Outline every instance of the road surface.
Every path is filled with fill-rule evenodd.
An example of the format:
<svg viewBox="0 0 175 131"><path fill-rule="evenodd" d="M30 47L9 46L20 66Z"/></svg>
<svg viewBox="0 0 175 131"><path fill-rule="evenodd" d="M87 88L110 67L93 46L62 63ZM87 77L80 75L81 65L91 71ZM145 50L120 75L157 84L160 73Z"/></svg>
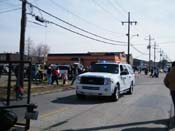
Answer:
<svg viewBox="0 0 175 131"><path fill-rule="evenodd" d="M78 100L75 95L75 90L72 90L36 96L32 98L32 102L38 104L38 109L40 113L38 121L32 121L30 131L93 131L166 131L167 129L171 99L169 94L169 90L163 85L163 79L165 75L161 73L159 78L150 78L149 76L145 76L142 74L137 77L133 95L122 95L118 102L112 102L108 99L104 98L93 97L89 97L83 100Z"/></svg>

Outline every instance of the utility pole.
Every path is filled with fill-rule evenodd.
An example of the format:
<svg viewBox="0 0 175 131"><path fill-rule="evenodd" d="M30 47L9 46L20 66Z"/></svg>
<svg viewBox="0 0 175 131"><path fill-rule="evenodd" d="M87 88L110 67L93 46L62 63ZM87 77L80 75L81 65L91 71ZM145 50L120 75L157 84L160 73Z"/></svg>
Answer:
<svg viewBox="0 0 175 131"><path fill-rule="evenodd" d="M160 68L164 69L163 68L162 61L163 50L160 49Z"/></svg>
<svg viewBox="0 0 175 131"><path fill-rule="evenodd" d="M149 46L148 44L147 49L149 49L149 72L151 69L151 41L155 39L151 38L151 35L149 35L149 39L145 39L145 40L149 40Z"/></svg>
<svg viewBox="0 0 175 131"><path fill-rule="evenodd" d="M130 27L134 22L136 26L137 22L138 21L131 21L130 18L130 12L128 12L128 21L122 21L122 25L126 24L124 23L128 24L128 34L127 32L128 40L128 46L127 59L127 63L130 64Z"/></svg>
<svg viewBox="0 0 175 131"><path fill-rule="evenodd" d="M22 87L23 89L24 74L24 54L25 40L25 36L26 20L26 2L28 1L24 0L20 0L22 1L22 10L21 23L20 38L20 49L19 47L20 53L20 62L18 80L18 87L16 88Z"/></svg>
<svg viewBox="0 0 175 131"><path fill-rule="evenodd" d="M155 68L156 56L156 42L154 42L154 66Z"/></svg>

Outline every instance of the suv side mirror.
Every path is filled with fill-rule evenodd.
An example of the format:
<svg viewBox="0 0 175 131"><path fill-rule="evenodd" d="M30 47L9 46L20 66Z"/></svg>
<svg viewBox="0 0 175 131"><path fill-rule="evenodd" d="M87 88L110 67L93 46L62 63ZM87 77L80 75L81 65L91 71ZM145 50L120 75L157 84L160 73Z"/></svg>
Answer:
<svg viewBox="0 0 175 131"><path fill-rule="evenodd" d="M121 75L127 75L128 74L127 70L123 70L120 74Z"/></svg>

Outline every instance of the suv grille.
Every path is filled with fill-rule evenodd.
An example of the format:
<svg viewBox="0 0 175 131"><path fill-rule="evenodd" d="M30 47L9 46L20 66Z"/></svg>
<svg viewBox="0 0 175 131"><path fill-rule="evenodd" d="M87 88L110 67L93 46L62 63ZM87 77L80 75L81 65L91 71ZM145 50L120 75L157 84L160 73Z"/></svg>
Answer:
<svg viewBox="0 0 175 131"><path fill-rule="evenodd" d="M92 77L81 77L81 79L80 83L83 84L89 84L100 85L104 85L104 78Z"/></svg>

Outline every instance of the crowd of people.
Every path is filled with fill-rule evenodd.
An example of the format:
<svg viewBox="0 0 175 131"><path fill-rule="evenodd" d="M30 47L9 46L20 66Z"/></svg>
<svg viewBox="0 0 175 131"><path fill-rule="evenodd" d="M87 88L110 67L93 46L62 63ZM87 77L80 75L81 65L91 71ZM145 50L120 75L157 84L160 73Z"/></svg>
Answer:
<svg viewBox="0 0 175 131"><path fill-rule="evenodd" d="M71 84L73 84L74 80L75 80L76 76L82 73L87 71L87 68L82 67L84 68L77 66L79 65L74 64L70 65L61 65L66 67L65 68L62 72L60 68L59 70L59 65L54 65L50 64L48 65L36 65L38 66L34 65L32 67L32 80L35 81L37 81L35 80L42 82L40 81L47 80L48 84L54 84L56 82L57 86L59 83L59 79L61 79L63 85L67 83L67 80L72 80Z"/></svg>
<svg viewBox="0 0 175 131"><path fill-rule="evenodd" d="M154 67L150 68L150 71L148 67L144 67L146 68L140 69L142 68L138 69L138 72L139 74L143 71L145 75L149 75L150 77L154 77L158 78L159 76L160 69L158 67Z"/></svg>

